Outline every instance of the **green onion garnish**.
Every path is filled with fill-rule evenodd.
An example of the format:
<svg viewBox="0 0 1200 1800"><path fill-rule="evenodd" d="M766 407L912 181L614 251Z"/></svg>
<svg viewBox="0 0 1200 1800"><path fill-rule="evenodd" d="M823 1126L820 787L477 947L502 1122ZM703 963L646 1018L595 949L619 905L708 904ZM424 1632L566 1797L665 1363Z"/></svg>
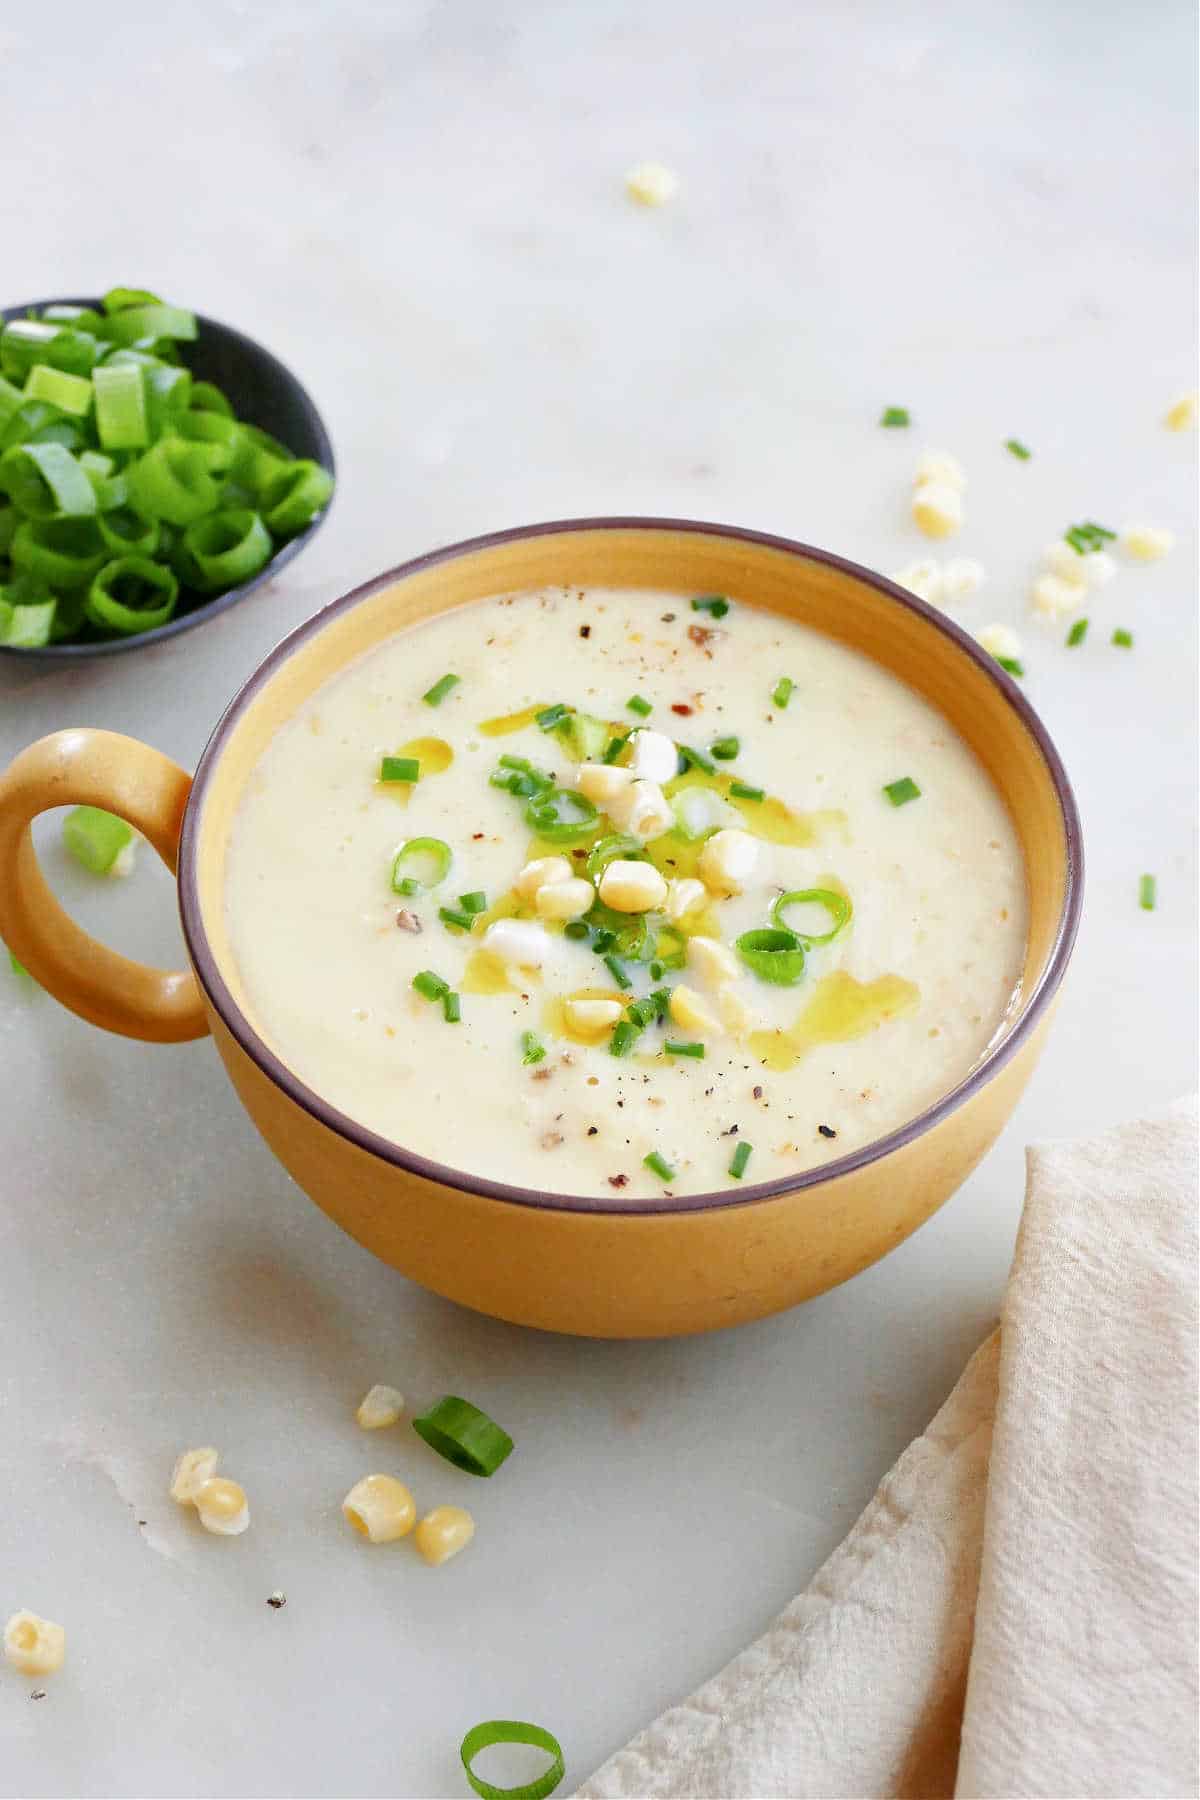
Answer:
<svg viewBox="0 0 1200 1800"><path fill-rule="evenodd" d="M538 712L535 716L535 722L544 733L554 729L561 724L568 716L570 709L565 703L557 703Z"/></svg>
<svg viewBox="0 0 1200 1800"><path fill-rule="evenodd" d="M889 406L883 411L879 423L883 428L907 428L911 423L910 413L905 407Z"/></svg>
<svg viewBox="0 0 1200 1800"><path fill-rule="evenodd" d="M419 759L395 756L384 756L381 761L379 779L380 783L415 783L419 780L420 770Z"/></svg>
<svg viewBox="0 0 1200 1800"><path fill-rule="evenodd" d="M575 940L586 940L590 935L590 927L582 920L570 920L564 926L564 934L567 938Z"/></svg>
<svg viewBox="0 0 1200 1800"><path fill-rule="evenodd" d="M631 986L631 979L624 967L615 955L610 954L604 956L603 960L614 980L620 988L626 989Z"/></svg>
<svg viewBox="0 0 1200 1800"><path fill-rule="evenodd" d="M752 1147L747 1141L742 1141L735 1148L728 1172L730 1176L736 1179L741 1179L752 1154Z"/></svg>
<svg viewBox="0 0 1200 1800"><path fill-rule="evenodd" d="M1011 438L1005 442L1005 448L1015 457L1021 460L1029 460L1033 454L1021 441Z"/></svg>
<svg viewBox="0 0 1200 1800"><path fill-rule="evenodd" d="M112 871L120 855L133 840L133 828L123 819L93 806L78 806L68 814L63 825L63 843L68 852L94 875L105 875Z"/></svg>
<svg viewBox="0 0 1200 1800"><path fill-rule="evenodd" d="M605 868L610 861L619 858L635 860L645 860L645 854L640 840L628 834L609 834L597 841L588 854L585 870L588 879L597 884Z"/></svg>
<svg viewBox="0 0 1200 1800"><path fill-rule="evenodd" d="M459 904L463 912L472 915L480 914L486 909L487 903L486 893L480 889L459 896Z"/></svg>
<svg viewBox="0 0 1200 1800"><path fill-rule="evenodd" d="M803 976L805 964L805 950L799 935L783 927L768 927L748 931L735 939L735 947L743 962L761 979L773 985L790 986L799 982Z"/></svg>
<svg viewBox="0 0 1200 1800"><path fill-rule="evenodd" d="M678 755L682 762L684 772L690 766L698 769L704 773L711 774L715 773L715 766L709 757L702 752L691 747L681 744L677 746Z"/></svg>
<svg viewBox="0 0 1200 1800"><path fill-rule="evenodd" d="M1000 667L1007 673L1017 679L1023 678L1025 671L1023 663L1019 659L1001 656L995 659Z"/></svg>
<svg viewBox="0 0 1200 1800"><path fill-rule="evenodd" d="M660 980L664 972L664 964L656 959L652 961L649 966L649 971L651 980Z"/></svg>
<svg viewBox="0 0 1200 1800"><path fill-rule="evenodd" d="M724 618L730 609L730 603L726 597L717 595L694 597L691 602L692 610L706 612L716 619Z"/></svg>
<svg viewBox="0 0 1200 1800"><path fill-rule="evenodd" d="M658 1016L658 1009L653 996L648 996L630 1005L627 1009L627 1018L641 1030L657 1020Z"/></svg>
<svg viewBox="0 0 1200 1800"><path fill-rule="evenodd" d="M674 1178L676 1171L659 1152L654 1151L643 1158L643 1165L664 1182L668 1182Z"/></svg>
<svg viewBox="0 0 1200 1800"><path fill-rule="evenodd" d="M664 1052L670 1056L679 1056L700 1060L705 1058L705 1045L701 1042L684 1042L667 1040L664 1044Z"/></svg>
<svg viewBox="0 0 1200 1800"><path fill-rule="evenodd" d="M761 788L737 781L730 784L729 793L731 798L738 798L750 801L760 802L765 799L765 790Z"/></svg>
<svg viewBox="0 0 1200 1800"><path fill-rule="evenodd" d="M168 622L175 609L178 591L178 580L170 568L141 555L123 555L106 562L93 578L88 588L83 610L87 619L106 630L123 635L134 635ZM203 577L197 577L196 585L203 585Z"/></svg>
<svg viewBox="0 0 1200 1800"><path fill-rule="evenodd" d="M507 753L500 755L499 764L503 768L523 773L534 773L534 765L526 758Z"/></svg>
<svg viewBox="0 0 1200 1800"><path fill-rule="evenodd" d="M639 1034L639 1028L627 1019L622 1019L614 1028L609 1043L609 1053L615 1057L623 1057L629 1053Z"/></svg>
<svg viewBox="0 0 1200 1800"><path fill-rule="evenodd" d="M449 927L466 931L470 931L473 924L472 915L466 911L449 907L440 907L438 913L439 918Z"/></svg>
<svg viewBox="0 0 1200 1800"><path fill-rule="evenodd" d="M549 843L567 845L579 842L591 836L599 817L598 809L587 797L571 789L552 787L531 796L523 816L532 829Z"/></svg>
<svg viewBox="0 0 1200 1800"><path fill-rule="evenodd" d="M621 752L628 741L628 737L616 736L610 740L603 754L602 761L610 765L615 764Z"/></svg>
<svg viewBox="0 0 1200 1800"><path fill-rule="evenodd" d="M772 692L772 699L774 704L781 709L786 709L796 684L791 678L787 676L780 678Z"/></svg>
<svg viewBox="0 0 1200 1800"><path fill-rule="evenodd" d="M413 1428L429 1446L459 1469L477 1476L490 1477L513 1450L513 1440L481 1410L459 1397L447 1395L412 1422Z"/></svg>
<svg viewBox="0 0 1200 1800"><path fill-rule="evenodd" d="M1084 522L1083 524L1072 526L1063 533L1064 540L1080 555L1085 555L1102 549L1105 542L1114 541L1117 534L1093 522Z"/></svg>
<svg viewBox="0 0 1200 1800"><path fill-rule="evenodd" d="M884 786L882 790L894 807L899 807L921 796L921 790L911 778L907 776Z"/></svg>
<svg viewBox="0 0 1200 1800"><path fill-rule="evenodd" d="M449 846L442 840L430 837L420 837L404 841L397 851L392 864L391 881L392 890L407 897L434 888L446 879L452 866L452 854Z"/></svg>
<svg viewBox="0 0 1200 1800"><path fill-rule="evenodd" d="M831 890L812 889L808 890L794 890L783 894L773 904L771 915L776 925L785 930L793 931L805 948L830 943L846 927L852 915L852 906L847 898ZM789 925L784 916L785 909L800 904L818 905L826 911L831 922L831 928L822 934L802 932Z"/></svg>
<svg viewBox="0 0 1200 1800"><path fill-rule="evenodd" d="M737 736L730 735L716 740L709 747L711 756L722 761L729 761L735 759L740 751L740 741Z"/></svg>
<svg viewBox="0 0 1200 1800"><path fill-rule="evenodd" d="M468 1781L481 1800L546 1800L562 1782L565 1772L563 1752L558 1740L548 1730L527 1722L508 1720L489 1720L477 1725L467 1732L462 1741L460 1754ZM514 1743L544 1750L552 1759L542 1775L532 1782L511 1788L499 1788L475 1774L471 1765L474 1758L483 1750L499 1743Z"/></svg>
<svg viewBox="0 0 1200 1800"><path fill-rule="evenodd" d="M653 991L648 998L653 1002L657 1016L660 1021L666 1017L669 1009L670 995L670 988L661 988ZM655 965L651 965L652 979L659 979L653 973Z"/></svg>
<svg viewBox="0 0 1200 1800"><path fill-rule="evenodd" d="M29 972L12 951L8 951L10 970L13 975L26 978L29 978Z"/></svg>
<svg viewBox="0 0 1200 1800"><path fill-rule="evenodd" d="M546 1055L546 1050L536 1033L527 1030L521 1034L522 1062L524 1066L531 1066L543 1060Z"/></svg>
<svg viewBox="0 0 1200 1800"><path fill-rule="evenodd" d="M460 681L460 677L452 673L448 673L438 680L423 696L424 702L433 707L439 706L442 701Z"/></svg>
<svg viewBox="0 0 1200 1800"><path fill-rule="evenodd" d="M1083 642L1087 634L1089 626L1089 619L1085 617L1077 620L1072 624L1067 635L1066 642L1067 647L1075 647Z"/></svg>
<svg viewBox="0 0 1200 1800"><path fill-rule="evenodd" d="M1151 874L1144 874L1140 877L1139 890L1139 904L1142 910L1154 911L1156 906L1157 890L1156 877Z"/></svg>
<svg viewBox="0 0 1200 1800"><path fill-rule="evenodd" d="M1113 632L1111 640L1112 645L1116 647L1129 648L1133 647L1134 639L1132 632L1125 628L1118 627Z"/></svg>
<svg viewBox="0 0 1200 1800"><path fill-rule="evenodd" d="M636 694L627 699L626 708L641 717L648 717L653 711L653 705L643 697Z"/></svg>
<svg viewBox="0 0 1200 1800"><path fill-rule="evenodd" d="M443 1010L446 1022L454 1023L461 1021L461 1007L459 993L450 991L442 996Z"/></svg>
<svg viewBox="0 0 1200 1800"><path fill-rule="evenodd" d="M425 998L432 1001L441 998L450 991L449 984L432 971L426 970L418 973L412 980L412 987Z"/></svg>

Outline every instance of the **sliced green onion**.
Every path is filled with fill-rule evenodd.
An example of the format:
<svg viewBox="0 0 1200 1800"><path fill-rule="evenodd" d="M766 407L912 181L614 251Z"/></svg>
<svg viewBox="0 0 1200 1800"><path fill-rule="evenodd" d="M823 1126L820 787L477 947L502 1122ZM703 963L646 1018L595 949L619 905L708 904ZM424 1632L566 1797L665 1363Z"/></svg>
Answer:
<svg viewBox="0 0 1200 1800"><path fill-rule="evenodd" d="M56 442L8 448L0 458L0 484L16 507L29 518L41 521L57 518L81 518L96 514L97 507L95 491L86 473L67 449Z"/></svg>
<svg viewBox="0 0 1200 1800"><path fill-rule="evenodd" d="M746 1167L752 1154L752 1147L747 1141L742 1141L735 1148L728 1171L732 1178L740 1180L744 1175Z"/></svg>
<svg viewBox="0 0 1200 1800"><path fill-rule="evenodd" d="M574 940L586 940L590 935L590 929L583 920L569 920L564 926L564 935L568 938Z"/></svg>
<svg viewBox="0 0 1200 1800"><path fill-rule="evenodd" d="M212 383L202 381L193 383L191 390L189 404L191 410L215 413L230 418L234 417L234 410L230 402L221 389Z"/></svg>
<svg viewBox="0 0 1200 1800"><path fill-rule="evenodd" d="M631 978L619 960L614 954L605 955L603 960L613 979L620 988L627 989L632 985Z"/></svg>
<svg viewBox="0 0 1200 1800"><path fill-rule="evenodd" d="M1029 460L1033 453L1022 443L1014 438L1005 441L1005 448L1015 457L1021 460Z"/></svg>
<svg viewBox="0 0 1200 1800"><path fill-rule="evenodd" d="M108 291L103 297L101 303L106 314L110 316L123 310L148 304L161 304L160 297L148 290L116 286Z"/></svg>
<svg viewBox="0 0 1200 1800"><path fill-rule="evenodd" d="M194 341L198 336L195 314L186 309L156 301L124 306L109 315L106 326L106 333L112 341L122 345L133 345L142 340L164 339Z"/></svg>
<svg viewBox="0 0 1200 1800"><path fill-rule="evenodd" d="M45 601L13 605L1 641L8 647L27 649L43 648L50 640L58 604L54 598Z"/></svg>
<svg viewBox="0 0 1200 1800"><path fill-rule="evenodd" d="M135 635L166 624L174 612L178 591L178 580L170 569L143 556L125 555L108 562L98 571L89 588L85 605L86 616L96 625L123 635Z"/></svg>
<svg viewBox="0 0 1200 1800"><path fill-rule="evenodd" d="M671 990L667 988L655 989L648 998L653 1002L658 1020L663 1020L667 1015L669 1008ZM651 972L653 979L659 978L653 975L653 964Z"/></svg>
<svg viewBox="0 0 1200 1800"><path fill-rule="evenodd" d="M460 677L455 674L449 673L440 678L422 697L425 703L433 707L438 707L451 691L460 682Z"/></svg>
<svg viewBox="0 0 1200 1800"><path fill-rule="evenodd" d="M678 744L677 749L684 771L689 767L694 767L707 774L715 773L715 765L709 757L702 752L689 746Z"/></svg>
<svg viewBox="0 0 1200 1800"><path fill-rule="evenodd" d="M585 870L588 879L596 884L610 861L619 858L631 860L645 860L645 852L640 840L628 834L610 834L598 840L589 853L586 861Z"/></svg>
<svg viewBox="0 0 1200 1800"><path fill-rule="evenodd" d="M745 932L735 940L735 947L743 962L761 979L773 985L790 986L799 982L804 974L805 950L800 937L789 929L778 927L766 927Z"/></svg>
<svg viewBox="0 0 1200 1800"><path fill-rule="evenodd" d="M267 481L262 492L262 511L268 528L276 537L290 537L307 527L328 502L333 492L333 478L320 464L307 459L299 459L291 462L280 472Z"/></svg>
<svg viewBox="0 0 1200 1800"><path fill-rule="evenodd" d="M532 1066L545 1058L546 1052L545 1048L536 1034L531 1031L526 1031L521 1034L522 1066Z"/></svg>
<svg viewBox="0 0 1200 1800"><path fill-rule="evenodd" d="M1140 877L1139 888L1139 904L1142 910L1152 911L1156 909L1157 889L1156 877L1151 874L1144 874Z"/></svg>
<svg viewBox="0 0 1200 1800"><path fill-rule="evenodd" d="M11 950L8 953L10 970L13 975L21 977L29 978L29 972Z"/></svg>
<svg viewBox="0 0 1200 1800"><path fill-rule="evenodd" d="M0 505L0 558L7 558L12 540L21 521L21 515L15 507L7 505Z"/></svg>
<svg viewBox="0 0 1200 1800"><path fill-rule="evenodd" d="M164 437L130 465L126 473L131 501L146 516L166 520L174 525L184 526L214 510L217 504L218 490L199 447L174 437Z"/></svg>
<svg viewBox="0 0 1200 1800"><path fill-rule="evenodd" d="M256 496L260 495L291 466L295 459L290 451L267 433L251 425L243 424L230 469L231 477L247 487Z"/></svg>
<svg viewBox="0 0 1200 1800"><path fill-rule="evenodd" d="M236 421L216 412L183 410L177 407L171 426L176 435L199 450L210 473L221 478L229 472L234 462L240 429ZM161 396L163 413L170 410L171 388L167 387ZM186 376L186 371L171 370L166 372L170 377Z"/></svg>
<svg viewBox="0 0 1200 1800"><path fill-rule="evenodd" d="M921 791L913 779L906 776L884 786L882 790L894 807L899 807L921 796Z"/></svg>
<svg viewBox="0 0 1200 1800"><path fill-rule="evenodd" d="M643 1158L643 1165L663 1181L668 1182L675 1177L676 1171L658 1151L649 1154Z"/></svg>
<svg viewBox="0 0 1200 1800"><path fill-rule="evenodd" d="M486 893L480 889L459 896L459 904L463 911L470 915L476 915L486 910L487 904Z"/></svg>
<svg viewBox="0 0 1200 1800"><path fill-rule="evenodd" d="M657 1021L658 1013L656 1004L652 996L647 996L627 1006L626 1017L641 1030Z"/></svg>
<svg viewBox="0 0 1200 1800"><path fill-rule="evenodd" d="M730 603L726 597L717 595L694 597L691 602L692 610L706 612L716 619L724 618L730 609Z"/></svg>
<svg viewBox="0 0 1200 1800"><path fill-rule="evenodd" d="M85 450L78 455L78 464L95 484L113 477L116 466L115 458L95 450Z"/></svg>
<svg viewBox="0 0 1200 1800"><path fill-rule="evenodd" d="M626 708L641 717L649 717L653 710L652 704L640 695L636 694L627 699Z"/></svg>
<svg viewBox="0 0 1200 1800"><path fill-rule="evenodd" d="M735 759L740 751L740 741L738 737L730 735L719 739L710 744L709 749L711 756L722 761L730 761Z"/></svg>
<svg viewBox="0 0 1200 1800"><path fill-rule="evenodd" d="M852 906L848 899L835 891L822 889L790 890L775 901L771 911L772 920L782 929L794 931L806 949L831 942L846 927L852 915ZM831 921L831 928L821 935L803 932L789 925L784 915L785 908L801 904L813 904L824 908Z"/></svg>
<svg viewBox="0 0 1200 1800"><path fill-rule="evenodd" d="M796 684L791 678L786 676L779 679L772 692L772 699L774 704L781 709L786 709Z"/></svg>
<svg viewBox="0 0 1200 1800"><path fill-rule="evenodd" d="M43 401L27 401L7 417L0 440L0 451L14 446L48 442L60 443L69 450L75 451L85 447L81 423L65 415L57 408Z"/></svg>
<svg viewBox="0 0 1200 1800"><path fill-rule="evenodd" d="M30 400L42 400L54 405L64 412L80 418L86 417L91 411L94 394L91 380L39 363L31 370L24 389L25 397Z"/></svg>
<svg viewBox="0 0 1200 1800"><path fill-rule="evenodd" d="M576 761L592 760L601 755L608 737L608 727L604 721L584 712L572 711L556 728L556 734Z"/></svg>
<svg viewBox="0 0 1200 1800"><path fill-rule="evenodd" d="M996 660L1000 667L1007 673L1017 679L1023 678L1025 671L1024 664L1018 659L999 655Z"/></svg>
<svg viewBox="0 0 1200 1800"><path fill-rule="evenodd" d="M879 423L883 428L905 428L911 424L911 418L908 409L895 406L889 406L883 411Z"/></svg>
<svg viewBox="0 0 1200 1800"><path fill-rule="evenodd" d="M451 991L449 984L433 971L423 970L413 977L411 986L425 998L431 1001L438 1000Z"/></svg>
<svg viewBox="0 0 1200 1800"><path fill-rule="evenodd" d="M383 783L416 783L420 776L420 764L418 759L398 756L384 756L381 760L378 780Z"/></svg>
<svg viewBox="0 0 1200 1800"><path fill-rule="evenodd" d="M1067 647L1075 647L1083 642L1087 634L1090 620L1085 617L1076 620L1071 626L1067 635L1066 642Z"/></svg>
<svg viewBox="0 0 1200 1800"><path fill-rule="evenodd" d="M9 422L20 410L25 403L25 397L21 389L0 376L0 433L6 428Z"/></svg>
<svg viewBox="0 0 1200 1800"><path fill-rule="evenodd" d="M548 732L554 729L567 718L570 710L565 703L556 703L536 713L535 722L543 732Z"/></svg>
<svg viewBox="0 0 1200 1800"><path fill-rule="evenodd" d="M701 1042L683 1042L667 1040L664 1045L664 1050L667 1055L685 1057L700 1060L705 1058L705 1045Z"/></svg>
<svg viewBox="0 0 1200 1800"><path fill-rule="evenodd" d="M456 1023L461 1021L461 1005L459 993L450 991L442 996L443 1011L445 1022Z"/></svg>
<svg viewBox="0 0 1200 1800"><path fill-rule="evenodd" d="M479 1477L490 1477L513 1450L513 1439L481 1410L457 1396L445 1396L423 1414L412 1420L413 1428L429 1446L459 1469Z"/></svg>
<svg viewBox="0 0 1200 1800"><path fill-rule="evenodd" d="M103 810L90 806L78 806L69 813L63 823L63 844L67 851L92 874L103 875L110 873L122 851L133 841L134 831L127 821Z"/></svg>
<svg viewBox="0 0 1200 1800"><path fill-rule="evenodd" d="M760 802L765 799L765 790L739 781L735 781L730 784L729 793L731 798L739 798L751 801Z"/></svg>
<svg viewBox="0 0 1200 1800"><path fill-rule="evenodd" d="M157 521L144 519L129 506L119 505L98 514L96 523L102 540L109 550L119 555L130 554L152 557L159 546L161 529Z"/></svg>
<svg viewBox="0 0 1200 1800"><path fill-rule="evenodd" d="M530 797L524 813L526 823L550 844L573 844L591 836L599 816L597 808L587 797L571 789L555 787Z"/></svg>
<svg viewBox="0 0 1200 1800"><path fill-rule="evenodd" d="M468 931L472 929L473 919L472 915L466 911L449 907L440 907L438 914L439 918L448 926L461 930Z"/></svg>
<svg viewBox="0 0 1200 1800"><path fill-rule="evenodd" d="M1069 528L1063 534L1064 540L1081 556L1100 550L1106 542L1115 541L1117 534L1093 522L1089 521Z"/></svg>
<svg viewBox="0 0 1200 1800"><path fill-rule="evenodd" d="M647 914L624 914L607 907L602 901L597 900L586 915L586 922L593 928L595 935L592 947L595 953L601 956L614 949L626 961L644 961L650 953L651 935Z"/></svg>
<svg viewBox="0 0 1200 1800"><path fill-rule="evenodd" d="M564 1779L565 1768L562 1747L553 1734L541 1727L524 1721L489 1720L475 1726L463 1737L460 1753L468 1781L480 1800L547 1800ZM510 1788L499 1788L474 1773L472 1762L482 1750L501 1743L514 1743L544 1750L552 1760L542 1775L532 1782Z"/></svg>
<svg viewBox="0 0 1200 1800"><path fill-rule="evenodd" d="M149 444L150 434L146 403L146 389L141 371L135 366L106 364L94 370L92 378L95 400L96 427L101 445L108 450L139 449Z"/></svg>
<svg viewBox="0 0 1200 1800"><path fill-rule="evenodd" d="M452 864L451 848L442 840L432 837L418 837L402 842L393 859L391 874L391 886L394 892L410 895L437 887L448 877Z"/></svg>
<svg viewBox="0 0 1200 1800"><path fill-rule="evenodd" d="M262 520L257 513L248 509L231 509L212 513L191 522L184 530L182 543L184 552L196 574L195 584L210 592L225 591L250 580L263 569L273 554L272 540Z"/></svg>
<svg viewBox="0 0 1200 1800"><path fill-rule="evenodd" d="M101 347L92 335L58 324L26 319L9 321L0 334L0 372L16 381L23 380L35 365L43 363L81 377L90 374L98 359Z"/></svg>
<svg viewBox="0 0 1200 1800"><path fill-rule="evenodd" d="M40 318L42 322L66 326L93 335L103 335L104 320L93 308L66 302L58 302L42 307Z"/></svg>
<svg viewBox="0 0 1200 1800"><path fill-rule="evenodd" d="M1134 639L1132 632L1125 628L1118 627L1113 632L1111 640L1112 645L1116 647L1129 648L1133 647Z"/></svg>
<svg viewBox="0 0 1200 1800"><path fill-rule="evenodd" d="M658 930L655 940L656 961L660 969L682 969L685 965L686 959L687 937L673 924L663 924Z"/></svg>
<svg viewBox="0 0 1200 1800"><path fill-rule="evenodd" d="M609 1041L609 1053L615 1057L623 1057L628 1054L639 1035L639 1027L628 1019L621 1019L614 1028Z"/></svg>
<svg viewBox="0 0 1200 1800"><path fill-rule="evenodd" d="M87 587L106 561L107 553L94 519L56 519L37 521L25 519L13 536L10 553L14 568L45 588L67 593Z"/></svg>
<svg viewBox="0 0 1200 1800"><path fill-rule="evenodd" d="M602 761L609 765L615 764L628 741L628 737L614 736L609 742L603 754Z"/></svg>

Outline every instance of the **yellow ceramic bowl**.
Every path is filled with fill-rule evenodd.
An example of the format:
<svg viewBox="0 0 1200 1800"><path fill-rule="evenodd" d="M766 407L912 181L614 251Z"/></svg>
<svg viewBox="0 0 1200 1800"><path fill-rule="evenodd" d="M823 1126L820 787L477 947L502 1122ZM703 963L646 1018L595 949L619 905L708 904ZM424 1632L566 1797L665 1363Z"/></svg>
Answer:
<svg viewBox="0 0 1200 1800"><path fill-rule="evenodd" d="M330 606L284 640L247 682L210 738L194 780L153 749L108 732L72 729L42 740L17 757L0 783L0 935L41 984L85 1019L130 1036L166 1042L212 1033L236 1090L267 1143L310 1197L360 1242L422 1285L489 1314L559 1332L614 1337L686 1334L764 1316L828 1289L880 1258L933 1213L965 1179L1005 1123L1038 1057L1076 934L1082 891L1082 842L1071 788L1045 730L1012 681L957 627L906 592L854 564L782 539L705 523L620 519L556 523L502 533L435 552L371 581ZM247 779L274 733L321 684L359 655L420 619L485 596L547 583L725 593L791 617L869 655L930 700L972 747L1005 799L1022 843L1030 886L1030 935L1019 1003L1005 1036L958 1087L899 1131L821 1168L726 1192L622 1203L620 1198L562 1196L504 1185L432 1162L361 1127L300 1081L254 1029L224 919L224 865L232 820ZM80 802L123 814L178 874L181 916L192 969L171 973L133 963L91 940L61 911L41 876L28 827L41 810Z"/></svg>

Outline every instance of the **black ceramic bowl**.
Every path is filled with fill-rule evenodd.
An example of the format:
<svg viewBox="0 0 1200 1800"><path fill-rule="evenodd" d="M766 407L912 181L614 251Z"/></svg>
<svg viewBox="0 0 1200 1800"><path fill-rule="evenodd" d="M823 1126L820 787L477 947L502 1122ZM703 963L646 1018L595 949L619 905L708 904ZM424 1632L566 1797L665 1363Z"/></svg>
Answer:
<svg viewBox="0 0 1200 1800"><path fill-rule="evenodd" d="M234 328L197 313L198 339L185 347L184 360L196 379L212 382L227 392L238 418L263 429L300 457L318 462L332 474L336 473L332 444L317 409L299 380L268 350ZM130 652L189 630L247 597L303 552L330 512L328 505L302 532L282 545L266 566L248 582L213 597L181 587L177 612L166 624L133 636L107 637L99 632L80 641L49 644L37 650L0 646L0 654L56 662ZM0 318L5 322L50 304L80 304L103 310L98 298L59 297L3 308Z"/></svg>

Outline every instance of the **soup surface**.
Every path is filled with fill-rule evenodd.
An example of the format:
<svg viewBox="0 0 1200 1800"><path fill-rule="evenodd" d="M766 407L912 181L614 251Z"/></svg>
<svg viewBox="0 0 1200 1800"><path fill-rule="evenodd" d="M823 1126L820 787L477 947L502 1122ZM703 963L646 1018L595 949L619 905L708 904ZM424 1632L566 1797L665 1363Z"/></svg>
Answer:
<svg viewBox="0 0 1200 1800"><path fill-rule="evenodd" d="M246 787L228 851L226 901L231 939L255 1027L299 1078L342 1111L400 1145L470 1174L559 1193L638 1197L724 1190L825 1163L902 1125L960 1082L1003 1028L1019 982L1027 933L1023 857L1003 803L973 756L941 715L876 664L806 628L750 606L637 591L554 589L480 601L404 632L329 681L275 737Z"/></svg>

